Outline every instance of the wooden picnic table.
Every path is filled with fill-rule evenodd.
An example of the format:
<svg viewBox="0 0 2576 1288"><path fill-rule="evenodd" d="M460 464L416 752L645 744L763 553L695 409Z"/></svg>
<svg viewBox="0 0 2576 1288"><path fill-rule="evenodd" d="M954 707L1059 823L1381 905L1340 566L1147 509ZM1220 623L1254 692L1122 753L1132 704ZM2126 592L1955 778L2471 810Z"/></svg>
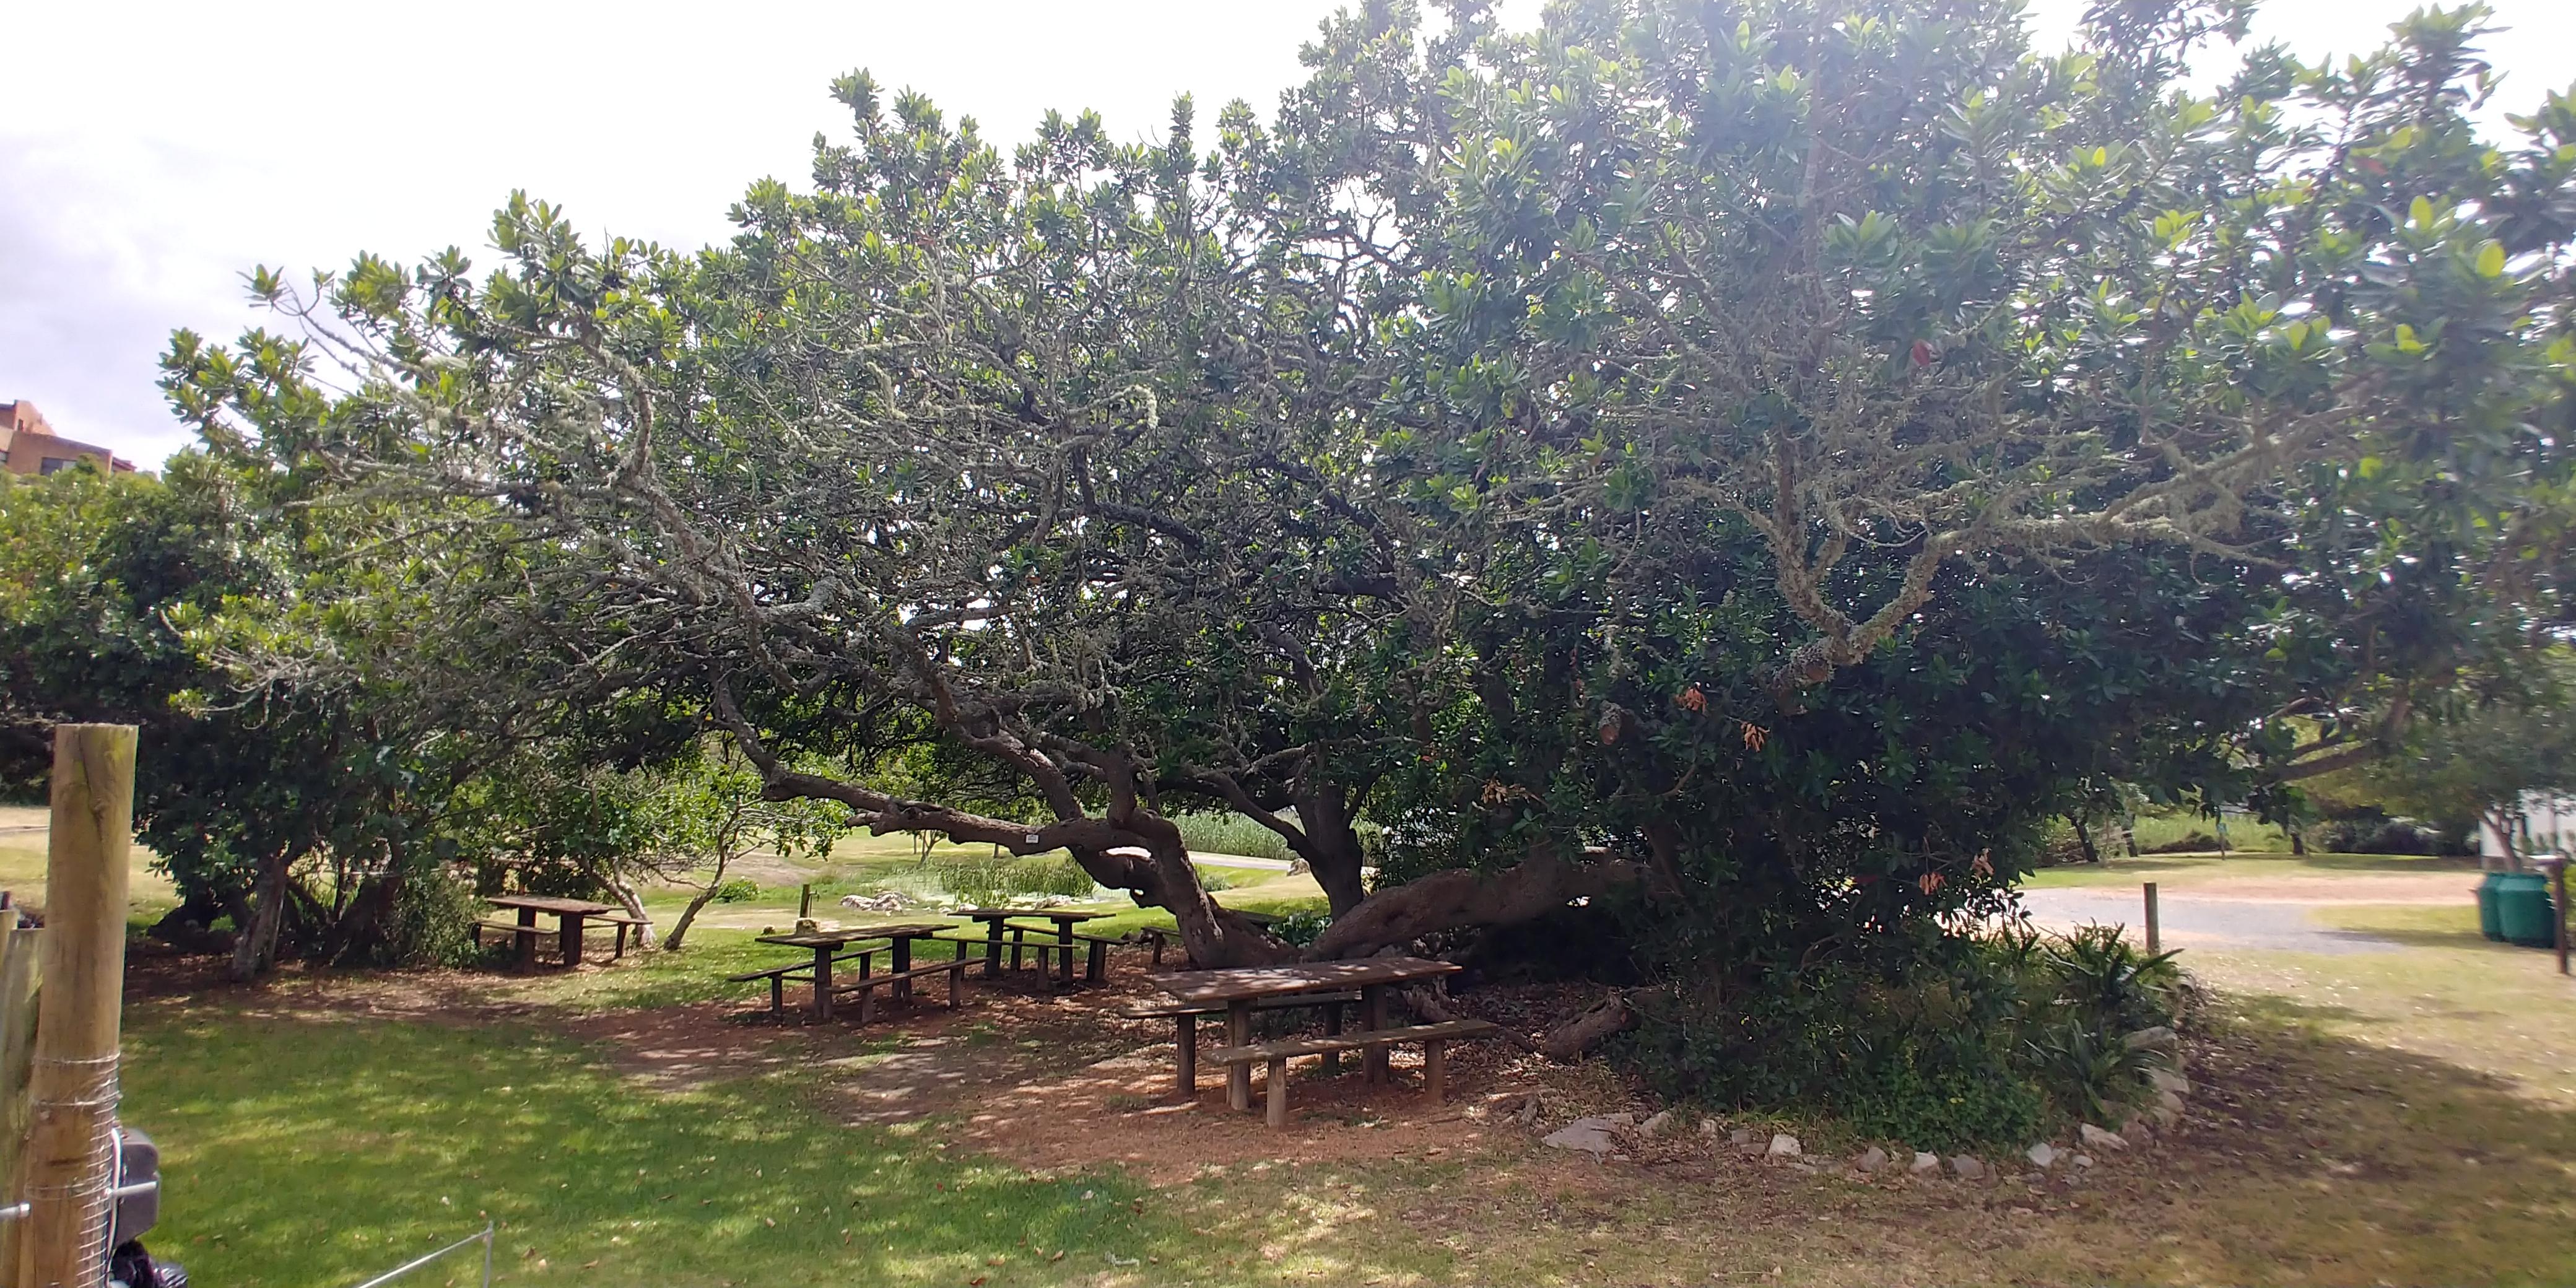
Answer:
<svg viewBox="0 0 2576 1288"><path fill-rule="evenodd" d="M1042 918L1054 922L1060 953L1063 978L1069 983L1073 976L1072 963L1076 924L1109 915L1101 912L1055 909L970 908L956 910L954 915L984 923L988 928L985 978L994 978L999 975L1004 931L1010 919L1020 917ZM1011 926L1013 930L1044 929L1039 927ZM1014 948L1014 966L1016 970L1018 951Z"/></svg>
<svg viewBox="0 0 2576 1288"><path fill-rule="evenodd" d="M910 949L914 941L932 939L940 932L956 928L952 924L923 922L844 928L758 936L758 942L809 949L814 955L814 1000L811 1009L817 1022L830 1020L832 1000L831 967L840 950L853 943L883 940L890 941L890 972L899 974L910 969ZM909 979L893 982L894 996L907 997L911 994ZM957 952L962 960L966 947L961 941Z"/></svg>
<svg viewBox="0 0 2576 1288"><path fill-rule="evenodd" d="M1362 1031L1388 1028L1387 989L1452 973L1462 969L1455 963L1405 956L1177 972L1152 978L1155 986L1184 1004L1227 1006L1227 1044L1236 1048L1251 1043L1251 1015L1257 1002L1305 993L1360 990ZM1251 1107L1250 1064L1231 1065L1228 1080L1229 1105L1239 1111ZM1362 1052L1366 1081L1380 1084L1388 1079L1387 1055L1384 1046L1372 1046Z"/></svg>
<svg viewBox="0 0 2576 1288"><path fill-rule="evenodd" d="M583 954L583 938L586 920L624 914L623 910L614 905L591 901L542 896L504 895L487 898L494 907L517 910L518 951L522 964L533 964L537 918L540 914L553 915L558 921L559 944L563 965L569 968L579 964Z"/></svg>

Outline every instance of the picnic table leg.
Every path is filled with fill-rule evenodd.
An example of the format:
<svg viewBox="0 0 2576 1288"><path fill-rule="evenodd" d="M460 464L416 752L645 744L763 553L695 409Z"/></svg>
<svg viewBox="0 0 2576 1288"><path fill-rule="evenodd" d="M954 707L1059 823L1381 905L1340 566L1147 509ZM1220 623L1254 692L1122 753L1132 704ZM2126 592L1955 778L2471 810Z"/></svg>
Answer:
<svg viewBox="0 0 2576 1288"><path fill-rule="evenodd" d="M891 941L890 950L891 972L899 976L910 968L910 938L897 937ZM909 999L911 993L911 980L897 979L890 987L892 997Z"/></svg>
<svg viewBox="0 0 2576 1288"><path fill-rule="evenodd" d="M533 970L536 964L537 910L530 908L519 908L517 922L520 928L514 936L519 965L522 970Z"/></svg>
<svg viewBox="0 0 2576 1288"><path fill-rule="evenodd" d="M1344 1031L1340 1002L1328 1002L1323 1005L1325 1032L1327 1036L1338 1036ZM1341 1053L1337 1050L1323 1052L1321 1057L1322 1069L1329 1075L1338 1075L1341 1069Z"/></svg>
<svg viewBox="0 0 2576 1288"><path fill-rule="evenodd" d="M1239 1047L1249 1044L1251 1036L1251 1005L1249 999L1239 999L1228 1002L1227 1025L1227 1045ZM1250 1066L1248 1061L1238 1061L1228 1065L1228 1098L1230 1109L1241 1111L1251 1108L1250 1083Z"/></svg>
<svg viewBox="0 0 2576 1288"><path fill-rule="evenodd" d="M577 914L565 914L559 918L559 951L565 968L578 967L583 954L583 937L585 929L585 919Z"/></svg>
<svg viewBox="0 0 2576 1288"><path fill-rule="evenodd" d="M1284 1128L1287 1120L1287 1097L1288 1083L1285 1057L1273 1056L1267 1062L1267 1100L1266 1125L1272 1129Z"/></svg>
<svg viewBox="0 0 2576 1288"><path fill-rule="evenodd" d="M1011 928L1010 968L1014 973L1023 968L1023 948L1025 941L1025 928L1015 925Z"/></svg>
<svg viewBox="0 0 2576 1288"><path fill-rule="evenodd" d="M1186 1098L1195 1099L1197 1071L1197 1016L1184 1013L1176 1018L1177 1079L1179 1093Z"/></svg>
<svg viewBox="0 0 2576 1288"><path fill-rule="evenodd" d="M812 1011L816 1022L827 1022L831 1017L831 966L834 950L830 945L815 948L815 993Z"/></svg>
<svg viewBox="0 0 2576 1288"><path fill-rule="evenodd" d="M1372 1032L1388 1028L1386 985L1371 985L1362 989L1362 1031ZM1382 1084L1388 1080L1388 1050L1383 1044L1366 1047L1363 1052L1363 1067L1367 1084Z"/></svg>
<svg viewBox="0 0 2576 1288"><path fill-rule="evenodd" d="M1071 984L1073 980L1074 924L1069 921L1057 921L1061 977L1064 983Z"/></svg>
<svg viewBox="0 0 2576 1288"><path fill-rule="evenodd" d="M1094 940L1090 945L1086 960L1085 977L1087 982L1099 983L1105 981L1106 965L1106 944Z"/></svg>
<svg viewBox="0 0 2576 1288"><path fill-rule="evenodd" d="M1440 1039L1435 1038L1425 1041L1425 1069L1426 1085L1430 1100L1436 1105L1445 1101L1445 1043Z"/></svg>
<svg viewBox="0 0 2576 1288"><path fill-rule="evenodd" d="M989 931L986 955L985 979L999 978L1001 970L1003 924L999 919L987 922Z"/></svg>

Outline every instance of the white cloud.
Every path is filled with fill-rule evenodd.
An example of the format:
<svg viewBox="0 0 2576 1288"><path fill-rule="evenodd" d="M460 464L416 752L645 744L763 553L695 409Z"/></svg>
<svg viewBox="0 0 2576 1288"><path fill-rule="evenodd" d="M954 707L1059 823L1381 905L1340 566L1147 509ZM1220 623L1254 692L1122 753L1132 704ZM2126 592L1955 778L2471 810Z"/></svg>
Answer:
<svg viewBox="0 0 2576 1288"><path fill-rule="evenodd" d="M257 262L295 269L340 265L361 248L408 258L450 244L480 248L491 209L515 186L565 206L580 225L689 245L726 235L725 208L757 176L804 181L813 133L845 128L824 87L834 75L864 65L890 87L917 87L1002 139L1022 137L1046 108L1098 108L1121 138L1159 134L1172 96L1191 91L1204 118L1237 96L1265 109L1302 74L1295 53L1333 0L1214 4L1198 0L953 0L947 3L748 1L726 6L485 0L401 7L332 0L247 0L243 3L22 5L10 18L10 78L0 90L0 398L33 398L62 430L152 463L184 442L154 388L155 360L173 326L228 336L260 318L243 303L238 274ZM2516 108L2576 76L2576 5L2560 0L2501 0L2501 18L2518 29L2494 51ZM2309 53L2369 48L2417 0L2276 0L2257 29ZM2039 30L2061 39L2079 0L2041 0ZM1506 7L1525 22L1535 0Z"/></svg>

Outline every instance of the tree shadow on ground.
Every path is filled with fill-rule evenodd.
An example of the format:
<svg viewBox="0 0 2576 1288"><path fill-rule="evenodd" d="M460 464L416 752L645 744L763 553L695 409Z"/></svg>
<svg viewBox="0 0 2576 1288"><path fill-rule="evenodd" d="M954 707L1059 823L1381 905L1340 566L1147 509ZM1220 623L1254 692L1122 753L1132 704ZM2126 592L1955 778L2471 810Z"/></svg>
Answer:
<svg viewBox="0 0 2576 1288"><path fill-rule="evenodd" d="M1652 1161L1607 1161L1543 1148L1513 1125L1442 1137L1435 1119L1377 1155L1358 1148L1390 1128L1301 1119L1305 1147L1155 1187L1113 1166L1034 1171L982 1155L949 1118L850 1126L842 1070L809 1068L659 1091L633 1080L614 1040L566 1043L536 1013L514 1018L349 1014L217 996L169 996L136 1008L126 1116L162 1136L174 1185L163 1228L171 1251L222 1280L247 1284L353 1280L497 1216L513 1282L754 1283L826 1273L884 1283L1058 1284L1512 1283L1541 1285L1760 1282L2484 1283L2576 1281L2568 1159L2576 1158L2576 1116L2487 1073L2336 1034L2372 1016L2265 995L2229 999L2187 1048L2191 1111L2179 1129L2084 1173L1970 1182L1806 1173L1724 1149L1722 1136ZM1079 1064L1087 1052L1023 1048L1034 1029L986 1043L1014 1062ZM1858 1150L1828 1125L1792 1124L1816 1153ZM1091 1110L1103 1160L1122 1148L1123 1115ZM1352 1145L1330 1161L1286 1162L1333 1142Z"/></svg>

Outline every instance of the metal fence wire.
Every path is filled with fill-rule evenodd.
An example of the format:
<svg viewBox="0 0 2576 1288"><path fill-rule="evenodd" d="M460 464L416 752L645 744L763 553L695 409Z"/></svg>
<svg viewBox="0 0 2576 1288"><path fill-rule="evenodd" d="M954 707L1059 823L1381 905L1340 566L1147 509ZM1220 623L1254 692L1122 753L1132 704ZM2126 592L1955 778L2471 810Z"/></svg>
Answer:
<svg viewBox="0 0 2576 1288"><path fill-rule="evenodd" d="M413 1271L438 1261L460 1250L479 1243L483 1247L480 1288L491 1288L496 1224L488 1221L482 1231L424 1255L383 1274L359 1284L355 1288L375 1288L392 1282Z"/></svg>

